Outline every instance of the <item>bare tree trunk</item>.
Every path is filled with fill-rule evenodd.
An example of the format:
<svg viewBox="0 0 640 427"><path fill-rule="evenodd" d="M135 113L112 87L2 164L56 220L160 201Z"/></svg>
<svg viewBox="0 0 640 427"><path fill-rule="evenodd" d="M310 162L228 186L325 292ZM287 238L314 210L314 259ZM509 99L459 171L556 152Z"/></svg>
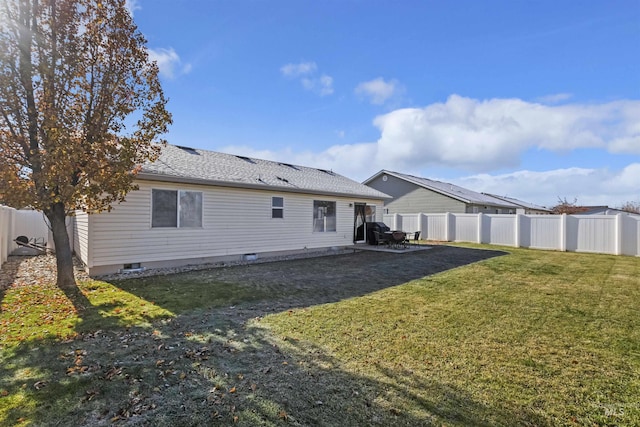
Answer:
<svg viewBox="0 0 640 427"><path fill-rule="evenodd" d="M77 286L74 275L74 269L71 248L66 226L66 212L62 203L53 204L46 215L49 220L54 240L56 256L57 274L57 286L61 288L76 288Z"/></svg>

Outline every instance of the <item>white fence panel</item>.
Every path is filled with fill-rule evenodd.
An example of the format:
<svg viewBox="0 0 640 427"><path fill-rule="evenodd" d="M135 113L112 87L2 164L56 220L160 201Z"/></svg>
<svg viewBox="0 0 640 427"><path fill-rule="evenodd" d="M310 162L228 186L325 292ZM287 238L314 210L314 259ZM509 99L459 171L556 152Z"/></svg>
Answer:
<svg viewBox="0 0 640 427"><path fill-rule="evenodd" d="M528 219L529 230L522 230L523 234L529 233L529 245L524 245L524 242L521 242L521 246L537 249L560 250L561 246L563 232L562 227L562 222L563 216L559 215L527 215Z"/></svg>
<svg viewBox="0 0 640 427"><path fill-rule="evenodd" d="M400 227L401 231L410 232L412 233L420 230L420 220L421 214L403 214L402 217L402 227Z"/></svg>
<svg viewBox="0 0 640 427"><path fill-rule="evenodd" d="M0 205L0 265L6 261L8 257L19 246L13 241L19 236L25 236L31 239L35 238L42 244L47 243L49 235L48 227L41 212L29 210L18 210Z"/></svg>
<svg viewBox="0 0 640 427"><path fill-rule="evenodd" d="M38 242L44 244L48 242L49 238L49 230L43 213L39 211L29 210L16 210L13 228L13 232L11 237L12 245L12 250L18 247L13 240L19 236L25 236L31 239L37 239Z"/></svg>
<svg viewBox="0 0 640 427"><path fill-rule="evenodd" d="M640 256L640 216L620 215L533 215L479 214L427 214L396 214L383 216L386 224L393 228L409 232L420 231L422 239L441 241L476 242L537 249L586 252Z"/></svg>
<svg viewBox="0 0 640 427"><path fill-rule="evenodd" d="M516 217L513 215L501 215L491 214L489 215L483 215L486 217L483 223L483 231L482 242L486 243L509 246L515 246L516 226Z"/></svg>
<svg viewBox="0 0 640 427"><path fill-rule="evenodd" d="M13 218L15 210L8 207L0 206L0 267L6 261L8 256L12 249L12 238L11 238L13 227Z"/></svg>
<svg viewBox="0 0 640 427"><path fill-rule="evenodd" d="M421 226L419 230L421 233L421 239L439 241L446 241L448 237L448 233L447 229L448 225L447 220L447 214L432 214L428 215L422 215Z"/></svg>
<svg viewBox="0 0 640 427"><path fill-rule="evenodd" d="M617 216L611 215L571 215L567 216L566 245L566 250L568 251L616 254L617 232L616 226Z"/></svg>
<svg viewBox="0 0 640 427"><path fill-rule="evenodd" d="M640 217L634 216L625 216L622 217L622 228L621 232L622 240L621 251L623 255L640 256Z"/></svg>
<svg viewBox="0 0 640 427"><path fill-rule="evenodd" d="M454 236L453 240L459 242L478 242L478 214L453 214L453 221L451 225L454 229L453 236Z"/></svg>

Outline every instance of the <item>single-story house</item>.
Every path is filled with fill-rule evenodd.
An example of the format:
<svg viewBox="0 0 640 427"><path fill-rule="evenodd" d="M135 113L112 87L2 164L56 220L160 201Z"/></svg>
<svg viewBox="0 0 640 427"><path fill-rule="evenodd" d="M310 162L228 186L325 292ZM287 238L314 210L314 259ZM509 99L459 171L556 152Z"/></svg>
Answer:
<svg viewBox="0 0 640 427"><path fill-rule="evenodd" d="M516 213L523 214L533 215L544 214L550 214L552 213L551 209L528 202L520 200L515 198L487 193L481 193L490 196L494 198L509 202L518 206Z"/></svg>
<svg viewBox="0 0 640 427"><path fill-rule="evenodd" d="M392 200L387 200L384 206L384 214L428 213L469 213L516 214L520 206L513 203L464 188L453 184L386 170L382 170L363 182L367 186L392 196Z"/></svg>
<svg viewBox="0 0 640 427"><path fill-rule="evenodd" d="M381 221L383 201L390 197L382 192L327 170L167 144L158 161L143 166L136 179L139 189L128 193L125 202L114 206L112 211L98 214L76 213L73 230L74 251L91 276L141 268L154 268L239 260L345 247L365 241L366 223Z"/></svg>

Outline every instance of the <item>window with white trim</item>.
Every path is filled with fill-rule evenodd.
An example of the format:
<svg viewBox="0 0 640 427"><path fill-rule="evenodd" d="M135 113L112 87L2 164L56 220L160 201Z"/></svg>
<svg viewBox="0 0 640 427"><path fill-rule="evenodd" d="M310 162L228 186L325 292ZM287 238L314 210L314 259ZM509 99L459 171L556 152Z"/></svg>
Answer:
<svg viewBox="0 0 640 427"><path fill-rule="evenodd" d="M272 218L282 218L284 217L283 212L284 214L284 201L283 197L274 197L276 196L272 197Z"/></svg>
<svg viewBox="0 0 640 427"><path fill-rule="evenodd" d="M328 201L314 200L313 207L313 232L336 232L336 201Z"/></svg>
<svg viewBox="0 0 640 427"><path fill-rule="evenodd" d="M202 203L203 197L202 192L193 191L152 189L152 228L198 228L202 227Z"/></svg>

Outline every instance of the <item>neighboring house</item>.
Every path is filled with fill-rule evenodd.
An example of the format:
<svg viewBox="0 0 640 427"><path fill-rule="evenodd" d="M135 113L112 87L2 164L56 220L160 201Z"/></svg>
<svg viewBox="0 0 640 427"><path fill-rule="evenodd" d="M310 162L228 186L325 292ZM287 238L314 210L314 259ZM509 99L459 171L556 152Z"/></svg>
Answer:
<svg viewBox="0 0 640 427"><path fill-rule="evenodd" d="M392 200L385 202L384 211L389 214L400 213L480 213L503 214L516 213L520 206L500 199L448 183L428 179L386 170L382 170L362 183L372 188L392 196Z"/></svg>
<svg viewBox="0 0 640 427"><path fill-rule="evenodd" d="M619 214L628 215L639 216L640 214L638 214L622 210L621 209L611 208L607 206L580 206L581 212L577 213L580 215L615 215Z"/></svg>
<svg viewBox="0 0 640 427"><path fill-rule="evenodd" d="M494 198L509 202L518 206L516 213L523 214L551 214L552 212L550 209L531 203L523 201L513 198L505 196L500 196L488 193L481 193L490 196Z"/></svg>
<svg viewBox="0 0 640 427"><path fill-rule="evenodd" d="M165 267L247 259L325 249L345 247L365 240L366 223L381 221L383 201L390 196L340 175L332 171L177 146L167 145L156 162L144 166L136 179L139 189L128 194L125 202L114 206L112 212L96 214L76 213L74 232L74 250L92 276L131 269Z"/></svg>

